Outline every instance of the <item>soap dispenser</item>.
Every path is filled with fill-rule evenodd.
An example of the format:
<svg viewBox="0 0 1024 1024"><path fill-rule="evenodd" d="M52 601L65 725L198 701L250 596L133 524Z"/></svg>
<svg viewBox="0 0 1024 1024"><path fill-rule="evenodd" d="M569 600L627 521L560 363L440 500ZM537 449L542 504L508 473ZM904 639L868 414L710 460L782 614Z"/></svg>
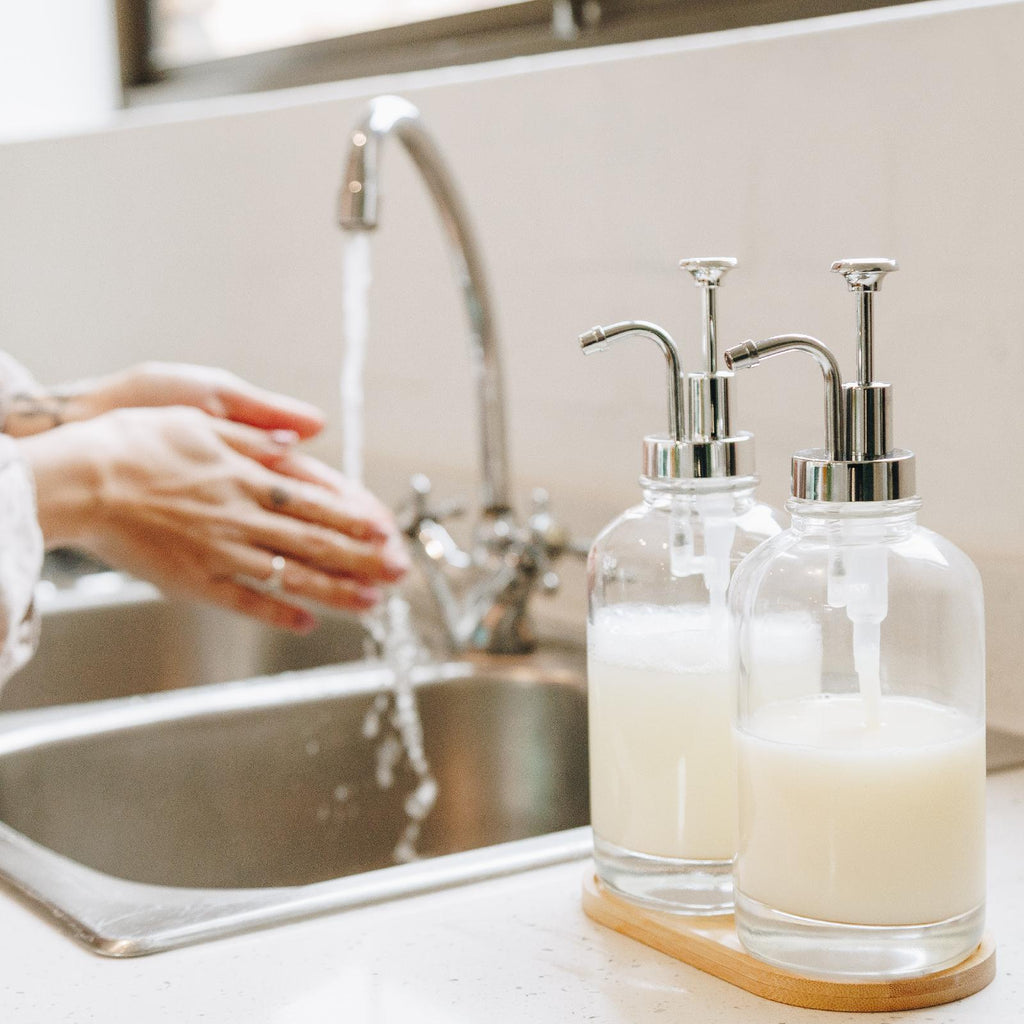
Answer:
<svg viewBox="0 0 1024 1024"><path fill-rule="evenodd" d="M613 521L595 540L588 559L588 686L591 803L596 871L606 888L640 905L681 913L711 914L731 911L736 812L733 724L738 673L727 593L733 569L747 553L780 530L774 511L756 500L752 435L730 429L730 373L718 367L716 292L733 259L683 260L703 295L704 371L683 377L677 346L669 334L653 323L630 321L595 328L579 338L585 354L601 351L626 337L647 337L659 346L667 361L669 433L643 438L642 502Z"/></svg>
<svg viewBox="0 0 1024 1024"><path fill-rule="evenodd" d="M810 975L853 980L900 978L926 974L957 964L975 950L983 931L985 893L984 801L985 769L983 604L979 575L969 558L947 540L919 525L913 453L893 445L891 385L874 380L873 301L886 274L898 268L892 259L837 261L831 269L844 276L858 303L858 369L856 382L843 385L832 351L814 338L794 334L745 343L725 353L726 364L737 369L785 352L803 351L819 362L825 382L825 448L796 452L792 461L791 526L751 556L733 578L731 601L739 634L740 698L738 713L739 841L735 872L736 928L744 947L765 961ZM778 646L766 640L780 621L809 655L802 671L783 679L770 668Z"/></svg>

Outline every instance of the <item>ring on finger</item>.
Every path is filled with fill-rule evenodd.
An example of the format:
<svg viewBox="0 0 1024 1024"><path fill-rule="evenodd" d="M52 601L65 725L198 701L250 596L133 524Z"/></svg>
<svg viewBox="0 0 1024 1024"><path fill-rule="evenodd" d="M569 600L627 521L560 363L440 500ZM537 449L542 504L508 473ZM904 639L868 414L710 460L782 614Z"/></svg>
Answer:
<svg viewBox="0 0 1024 1024"><path fill-rule="evenodd" d="M286 566L286 561L284 557L280 555L274 555L271 561L271 575L262 583L262 589L269 593L278 593L283 589L284 577Z"/></svg>
<svg viewBox="0 0 1024 1024"><path fill-rule="evenodd" d="M244 573L236 573L228 577L215 577L219 579L228 578L239 585L260 593L275 594L282 592L284 588L284 579L286 568L286 559L280 555L274 555L271 560L271 570L269 576L263 579Z"/></svg>

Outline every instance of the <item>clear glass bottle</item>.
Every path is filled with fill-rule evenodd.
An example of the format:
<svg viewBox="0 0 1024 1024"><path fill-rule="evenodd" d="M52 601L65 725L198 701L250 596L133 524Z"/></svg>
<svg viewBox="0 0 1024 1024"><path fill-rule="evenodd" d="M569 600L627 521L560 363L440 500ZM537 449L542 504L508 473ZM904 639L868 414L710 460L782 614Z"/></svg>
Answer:
<svg viewBox="0 0 1024 1024"><path fill-rule="evenodd" d="M581 339L586 352L617 337L642 334L659 342L669 362L671 436L644 438L643 501L612 522L596 539L589 556L588 681L591 804L596 871L606 888L638 904L681 913L714 914L732 910L732 866L736 837L736 786L733 738L737 676L736 651L727 595L732 572L744 556L780 529L775 512L756 500L751 435L728 432L728 374L717 370L714 357L714 290L732 260L683 261L704 288L706 373L689 375L689 415L684 429L682 380L674 341L657 326L633 321L596 329Z"/></svg>
<svg viewBox="0 0 1024 1024"><path fill-rule="evenodd" d="M769 962L810 975L854 980L916 976L950 967L970 955L982 937L985 896L984 795L985 783L984 628L981 580L971 561L949 541L918 525L912 453L891 447L888 385L871 381L871 296L895 261L859 260L836 263L860 302L860 369L859 382L841 387L834 357L816 340L794 335L745 344L725 356L735 368L795 348L815 354L826 373L827 447L795 454L791 527L750 556L734 577L731 601L739 635L740 695L737 729L739 789L739 842L735 873L736 929L747 950ZM805 656L797 672L777 672L780 635Z"/></svg>

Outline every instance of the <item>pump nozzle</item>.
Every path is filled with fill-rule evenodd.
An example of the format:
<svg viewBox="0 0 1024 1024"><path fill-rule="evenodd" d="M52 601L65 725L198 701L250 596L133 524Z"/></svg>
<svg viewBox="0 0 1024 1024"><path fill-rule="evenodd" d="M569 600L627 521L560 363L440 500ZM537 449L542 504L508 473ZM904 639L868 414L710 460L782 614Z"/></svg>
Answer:
<svg viewBox="0 0 1024 1024"><path fill-rule="evenodd" d="M830 350L822 343L813 337L793 334L776 336L756 342L749 340L727 351L724 356L726 365L733 369L757 366L761 360L790 351L803 351L813 356L822 370L825 386L825 449L827 458L831 460L842 459L843 423L841 376L838 364Z"/></svg>
<svg viewBox="0 0 1024 1024"><path fill-rule="evenodd" d="M682 383L683 373L678 348L672 337L656 324L644 321L623 321L604 326L597 326L579 336L579 341L584 354L605 351L617 340L632 336L648 337L657 343L665 356L668 366L668 397L669 427L671 438L675 443L685 439Z"/></svg>

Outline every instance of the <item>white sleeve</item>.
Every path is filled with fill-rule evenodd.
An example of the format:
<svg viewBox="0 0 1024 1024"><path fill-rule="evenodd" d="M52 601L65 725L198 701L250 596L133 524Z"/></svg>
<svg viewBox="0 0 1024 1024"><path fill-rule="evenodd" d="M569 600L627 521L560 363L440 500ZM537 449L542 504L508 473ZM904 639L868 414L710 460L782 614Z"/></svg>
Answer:
<svg viewBox="0 0 1024 1024"><path fill-rule="evenodd" d="M43 539L37 520L33 477L12 439L0 434L0 684L27 662L34 654L38 639L39 624L33 600L35 587L42 565Z"/></svg>
<svg viewBox="0 0 1024 1024"><path fill-rule="evenodd" d="M35 586L41 569L44 545L37 519L34 482L31 472L12 439L0 433L0 685L33 657L38 641L39 623L33 600ZM5 422L13 396L22 393L34 393L38 388L30 373L6 352L0 351L0 430Z"/></svg>

